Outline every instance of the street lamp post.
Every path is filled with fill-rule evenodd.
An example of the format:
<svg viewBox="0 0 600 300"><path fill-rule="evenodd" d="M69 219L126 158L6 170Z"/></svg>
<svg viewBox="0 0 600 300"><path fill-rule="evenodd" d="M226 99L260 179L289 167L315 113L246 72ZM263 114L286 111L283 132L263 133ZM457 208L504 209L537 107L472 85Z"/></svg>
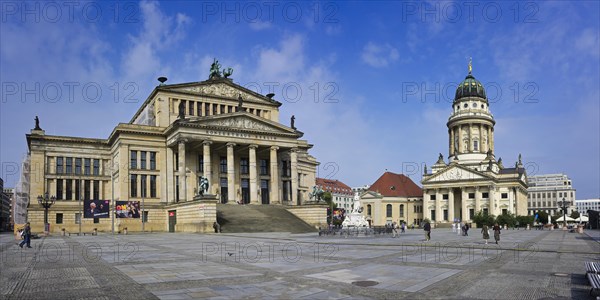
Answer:
<svg viewBox="0 0 600 300"><path fill-rule="evenodd" d="M45 209L44 214L44 229L45 233L49 233L48 213L48 209L54 204L56 200L56 196L49 197L49 195L47 192L42 196L41 194L37 199L39 204Z"/></svg>
<svg viewBox="0 0 600 300"><path fill-rule="evenodd" d="M559 201L559 204L563 210L563 230L566 229L566 221L567 203L566 198L562 198L564 199L561 201Z"/></svg>

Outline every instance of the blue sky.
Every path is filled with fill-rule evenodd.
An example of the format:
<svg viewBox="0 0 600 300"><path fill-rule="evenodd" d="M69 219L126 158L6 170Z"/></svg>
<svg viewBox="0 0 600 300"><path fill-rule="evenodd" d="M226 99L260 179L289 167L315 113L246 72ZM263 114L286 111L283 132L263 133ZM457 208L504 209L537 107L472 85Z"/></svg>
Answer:
<svg viewBox="0 0 600 300"><path fill-rule="evenodd" d="M281 103L281 122L287 124L292 113L296 116L296 126L314 146L310 153L320 161L319 176L339 179L352 186L371 184L386 170L408 175L418 184L423 164L432 165L440 152L447 156L448 141L446 124L456 85L466 77L468 59L472 56L474 76L486 86L496 122L495 133L496 158L502 156L505 166L512 166L521 152L529 174L564 173L571 177L579 199L600 197L600 7L597 1L560 1L526 2L509 1L331 2L223 2L210 1L38 2L2 1L0 8L0 81L2 85L0 108L0 146L1 176L9 187L15 184L20 163L27 150L25 135L34 125L34 116L39 115L45 134L106 138L118 122L128 122L157 83L156 77L167 76L170 84L206 80L210 64L215 56L224 67L233 67L233 81L264 94L274 92Z"/></svg>

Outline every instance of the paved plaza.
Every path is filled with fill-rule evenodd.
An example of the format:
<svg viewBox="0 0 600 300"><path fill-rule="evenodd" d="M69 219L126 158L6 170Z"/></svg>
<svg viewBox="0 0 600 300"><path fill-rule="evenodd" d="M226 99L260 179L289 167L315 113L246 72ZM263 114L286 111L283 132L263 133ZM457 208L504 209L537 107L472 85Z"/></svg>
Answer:
<svg viewBox="0 0 600 300"><path fill-rule="evenodd" d="M485 245L477 228L469 231L470 236L459 236L450 229L433 229L431 242L424 242L423 230L409 230L398 239L387 236L348 237L279 233L241 234L198 234L164 233L120 235L102 234L95 236L54 236L32 240L33 249L21 249L12 235L0 234L0 298L13 299L329 299L345 298L350 299L561 299L595 299L597 295L589 296L590 286L585 277L584 261L600 261L600 231L591 231L581 234L559 231L503 230L499 246L493 243Z"/></svg>

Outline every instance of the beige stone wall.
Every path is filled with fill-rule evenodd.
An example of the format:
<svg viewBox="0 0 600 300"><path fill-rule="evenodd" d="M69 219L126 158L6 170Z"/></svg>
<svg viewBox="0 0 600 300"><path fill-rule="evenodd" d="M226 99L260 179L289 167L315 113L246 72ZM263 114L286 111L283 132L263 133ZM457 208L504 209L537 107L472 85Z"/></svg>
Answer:
<svg viewBox="0 0 600 300"><path fill-rule="evenodd" d="M308 205L304 206L299 206L289 207L285 209L307 223L317 228L319 227L323 228L327 228L327 205Z"/></svg>
<svg viewBox="0 0 600 300"><path fill-rule="evenodd" d="M205 233L214 232L212 225L217 219L216 200L205 201L199 201L195 200L193 201L169 205L164 207L165 223L167 226L166 231L168 231L168 211L176 210L176 221L175 232L188 232Z"/></svg>

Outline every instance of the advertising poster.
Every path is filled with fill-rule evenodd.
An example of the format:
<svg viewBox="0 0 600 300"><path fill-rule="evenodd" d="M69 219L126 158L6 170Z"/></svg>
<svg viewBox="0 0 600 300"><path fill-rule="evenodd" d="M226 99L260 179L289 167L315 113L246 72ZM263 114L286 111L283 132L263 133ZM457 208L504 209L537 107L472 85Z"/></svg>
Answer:
<svg viewBox="0 0 600 300"><path fill-rule="evenodd" d="M119 218L140 218L140 201L116 201L116 217Z"/></svg>
<svg viewBox="0 0 600 300"><path fill-rule="evenodd" d="M84 200L84 218L109 218L109 212L110 200Z"/></svg>

